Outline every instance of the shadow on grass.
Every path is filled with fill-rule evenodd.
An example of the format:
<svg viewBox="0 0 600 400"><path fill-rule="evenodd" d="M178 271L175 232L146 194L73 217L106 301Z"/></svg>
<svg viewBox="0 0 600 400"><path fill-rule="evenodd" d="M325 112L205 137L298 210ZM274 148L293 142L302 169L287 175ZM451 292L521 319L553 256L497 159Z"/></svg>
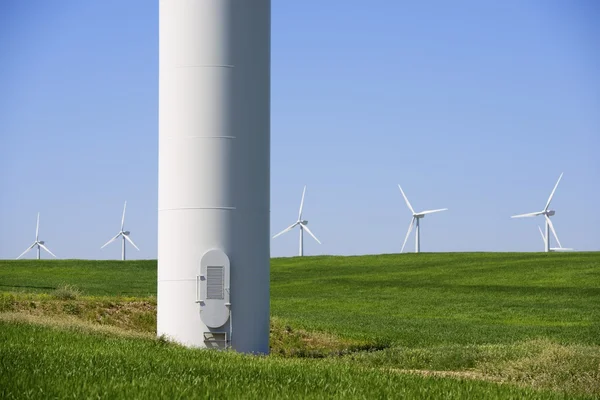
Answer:
<svg viewBox="0 0 600 400"><path fill-rule="evenodd" d="M477 284L472 285L466 284L436 283L421 281L410 280L376 279L365 279L357 276L354 278L332 278L318 279L324 288L328 288L334 285L348 286L355 288L359 283L361 288L395 288L418 289L437 289L454 292L468 292L475 291L522 295L522 294L543 295L558 295L575 296L579 297L584 296L600 296L600 287L581 287L559 286L552 287L545 286L503 285L497 285L491 284L487 285ZM314 285L314 283L307 281L306 285Z"/></svg>
<svg viewBox="0 0 600 400"><path fill-rule="evenodd" d="M53 290L57 288L53 286L44 286L24 285L6 285L0 284L0 288L7 288L11 289L15 288L28 289L51 290Z"/></svg>

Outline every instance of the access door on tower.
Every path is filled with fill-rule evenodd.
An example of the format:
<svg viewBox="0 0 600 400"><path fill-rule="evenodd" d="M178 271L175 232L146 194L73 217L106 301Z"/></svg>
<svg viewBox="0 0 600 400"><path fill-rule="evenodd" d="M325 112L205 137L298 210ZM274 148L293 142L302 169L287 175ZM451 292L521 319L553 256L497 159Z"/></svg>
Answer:
<svg viewBox="0 0 600 400"><path fill-rule="evenodd" d="M209 328L219 328L226 324L229 318L230 312L230 264L229 259L223 251L218 249L211 249L202 256L200 268L200 273L197 277L197 301L200 305L200 314L202 322Z"/></svg>

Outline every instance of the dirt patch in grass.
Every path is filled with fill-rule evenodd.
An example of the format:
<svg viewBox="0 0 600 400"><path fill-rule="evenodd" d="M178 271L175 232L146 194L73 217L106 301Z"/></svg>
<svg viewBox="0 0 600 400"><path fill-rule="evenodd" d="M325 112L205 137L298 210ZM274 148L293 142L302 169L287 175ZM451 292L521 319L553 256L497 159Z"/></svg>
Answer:
<svg viewBox="0 0 600 400"><path fill-rule="evenodd" d="M331 334L319 332L310 332L305 330L293 328L292 326L279 318L271 317L270 340L271 354L284 357L303 358L320 358L336 356L341 356L352 353L363 351L370 351L383 349L385 345L376 341L370 342L341 338Z"/></svg>

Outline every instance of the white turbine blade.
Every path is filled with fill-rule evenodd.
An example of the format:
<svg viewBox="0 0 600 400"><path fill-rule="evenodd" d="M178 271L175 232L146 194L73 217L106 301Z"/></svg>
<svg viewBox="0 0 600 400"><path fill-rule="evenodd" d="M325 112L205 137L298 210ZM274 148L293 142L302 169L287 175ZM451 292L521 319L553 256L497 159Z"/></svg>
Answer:
<svg viewBox="0 0 600 400"><path fill-rule="evenodd" d="M295 223L286 228L285 229L274 236L272 237L273 239L289 231L295 227L295 226L299 224L299 222L295 222Z"/></svg>
<svg viewBox="0 0 600 400"><path fill-rule="evenodd" d="M121 232L112 238L106 243L101 247L101 249L103 248L114 241L115 240L120 236L121 236Z"/></svg>
<svg viewBox="0 0 600 400"><path fill-rule="evenodd" d="M415 217L412 217L410 223L405 239L402 247L401 252L402 253L407 242L409 236L412 230Z"/></svg>
<svg viewBox="0 0 600 400"><path fill-rule="evenodd" d="M37 243L37 241L35 242L29 247L20 255L15 259L19 259L23 256L29 251L34 248Z"/></svg>
<svg viewBox="0 0 600 400"><path fill-rule="evenodd" d="M511 218L517 218L528 217L532 217L544 214L544 211L539 211L541 212L536 212L523 214L511 216Z"/></svg>
<svg viewBox="0 0 600 400"><path fill-rule="evenodd" d="M544 234L540 226L538 224L538 228L541 235L544 243L546 243L546 239Z"/></svg>
<svg viewBox="0 0 600 400"><path fill-rule="evenodd" d="M563 175L563 173L561 173L561 174L550 195L547 202L544 210L547 211L550 205L551 201L553 197L557 187Z"/></svg>
<svg viewBox="0 0 600 400"><path fill-rule="evenodd" d="M39 244L40 247L50 254L55 258L57 258L45 245L41 244Z"/></svg>
<svg viewBox="0 0 600 400"><path fill-rule="evenodd" d="M36 233L36 241L38 241L39 233L39 219L40 213L38 212L37 216Z"/></svg>
<svg viewBox="0 0 600 400"><path fill-rule="evenodd" d="M310 230L305 224L300 224L304 230L305 230L320 244L322 244L317 238Z"/></svg>
<svg viewBox="0 0 600 400"><path fill-rule="evenodd" d="M125 214L127 201L125 201L124 206L122 217L121 230L122 232L124 225Z"/></svg>
<svg viewBox="0 0 600 400"><path fill-rule="evenodd" d="M428 210L421 212L417 213L421 215L422 215L434 213L449 210L446 208L442 209Z"/></svg>
<svg viewBox="0 0 600 400"><path fill-rule="evenodd" d="M562 246L559 240L556 232L553 226L553 224L550 218L546 215L545 216L545 217L552 232L556 240L559 245L559 247L563 247Z"/></svg>
<svg viewBox="0 0 600 400"><path fill-rule="evenodd" d="M306 189L306 185L305 184L303 191L301 202L300 206L299 213L298 221L300 221L302 217L303 206L305 194Z"/></svg>
<svg viewBox="0 0 600 400"><path fill-rule="evenodd" d="M128 235L124 235L125 239L131 243L139 252L140 250L135 244L132 240L133 239L130 239Z"/></svg>
<svg viewBox="0 0 600 400"><path fill-rule="evenodd" d="M405 194L402 189L400 185L398 183L398 186L403 196L408 207L411 211L414 215L415 214L414 210L411 205Z"/></svg>

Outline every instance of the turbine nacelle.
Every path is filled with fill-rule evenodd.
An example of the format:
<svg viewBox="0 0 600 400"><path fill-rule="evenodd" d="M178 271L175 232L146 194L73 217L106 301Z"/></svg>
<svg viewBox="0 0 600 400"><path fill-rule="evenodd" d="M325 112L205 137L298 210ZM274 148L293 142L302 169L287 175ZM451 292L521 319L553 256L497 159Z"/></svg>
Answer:
<svg viewBox="0 0 600 400"><path fill-rule="evenodd" d="M126 236L129 236L130 235L130 231L122 231L121 233Z"/></svg>
<svg viewBox="0 0 600 400"><path fill-rule="evenodd" d="M555 211L553 210L549 210L544 213L548 216L553 216L555 215Z"/></svg>
<svg viewBox="0 0 600 400"><path fill-rule="evenodd" d="M44 245L45 243L45 241L37 241L37 244Z"/></svg>
<svg viewBox="0 0 600 400"><path fill-rule="evenodd" d="M303 225L307 225L308 223L308 221L306 220L302 220L298 222Z"/></svg>

